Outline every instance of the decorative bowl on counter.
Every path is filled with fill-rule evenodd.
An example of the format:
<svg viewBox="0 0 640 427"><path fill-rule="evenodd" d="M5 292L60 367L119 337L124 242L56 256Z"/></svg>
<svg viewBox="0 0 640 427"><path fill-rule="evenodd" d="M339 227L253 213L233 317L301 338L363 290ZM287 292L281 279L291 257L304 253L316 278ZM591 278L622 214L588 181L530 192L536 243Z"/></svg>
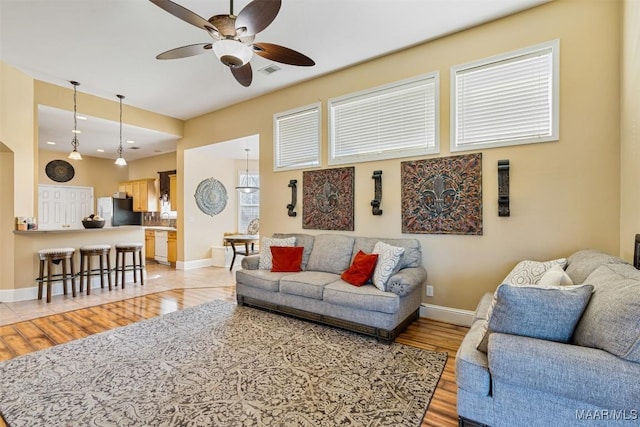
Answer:
<svg viewBox="0 0 640 427"><path fill-rule="evenodd" d="M94 228L103 228L105 224L105 220L104 219L100 220L90 220L86 219L81 221L85 229Z"/></svg>

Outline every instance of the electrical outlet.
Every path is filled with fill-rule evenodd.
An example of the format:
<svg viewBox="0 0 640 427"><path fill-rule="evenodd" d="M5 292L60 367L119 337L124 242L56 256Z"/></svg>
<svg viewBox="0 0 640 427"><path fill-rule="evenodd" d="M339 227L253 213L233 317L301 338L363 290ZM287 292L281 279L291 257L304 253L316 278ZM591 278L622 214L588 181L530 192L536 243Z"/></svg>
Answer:
<svg viewBox="0 0 640 427"><path fill-rule="evenodd" d="M426 296L431 297L433 297L434 293L434 289L432 285L427 285L426 288Z"/></svg>

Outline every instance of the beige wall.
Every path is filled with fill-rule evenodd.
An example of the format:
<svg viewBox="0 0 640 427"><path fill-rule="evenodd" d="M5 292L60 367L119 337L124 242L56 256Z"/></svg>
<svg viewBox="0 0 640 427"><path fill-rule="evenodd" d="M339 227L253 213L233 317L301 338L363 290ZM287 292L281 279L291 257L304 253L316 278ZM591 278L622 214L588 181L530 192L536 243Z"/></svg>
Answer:
<svg viewBox="0 0 640 427"><path fill-rule="evenodd" d="M158 172L162 172L172 170L176 170L176 153L173 152L145 158L128 162L129 175L128 179L130 180L154 178L155 179L159 179Z"/></svg>
<svg viewBox="0 0 640 427"><path fill-rule="evenodd" d="M221 247L224 233L237 231L237 214L238 194L235 188L238 184L238 173L246 171L246 160L234 160L220 155L220 151L208 146L202 146L184 152L184 161L185 167L183 177L184 186L179 188L178 192L182 195L183 209L179 209L179 227L183 232L185 245L183 254L179 254L179 261L198 261L211 259L211 247ZM222 183L226 190L228 199L225 207L219 214L212 216L205 214L198 208L194 195L200 182L210 178L214 178ZM258 170L258 162L249 162L249 170ZM184 223L180 227L180 217L184 217Z"/></svg>
<svg viewBox="0 0 640 427"><path fill-rule="evenodd" d="M638 41L640 41L640 3L636 0L625 0L622 4L623 16L622 23L621 76L620 80L621 88L621 169L620 178L621 200L620 255L630 262L633 256L633 237L636 233L640 233L640 193L637 186L640 181L640 53Z"/></svg>
<svg viewBox="0 0 640 427"><path fill-rule="evenodd" d="M58 159L66 160L66 153L62 153L44 150L39 150L39 165L38 169L39 175L39 184L82 186L94 188L94 199L101 197L111 197L114 192L118 190L118 184L119 182L128 180L129 172L126 167L121 168L115 165L113 160L94 157L83 155L82 161L69 161L74 168L75 173L73 179L65 183L59 183L50 179L45 172L45 168L48 162Z"/></svg>
<svg viewBox="0 0 640 427"><path fill-rule="evenodd" d="M323 167L326 167L327 142L326 101L330 98L434 71L440 72L440 128L441 156L449 156L449 95L451 66L558 38L560 42L561 73L560 142L483 150L483 171L484 236L429 235L402 235L401 230L400 199L400 160L356 164L355 235L418 238L422 245L424 263L429 273L428 283L435 286L435 297L423 299L427 303L472 310L484 292L492 291L518 260L525 258L541 260L568 255L579 248L592 247L614 253L619 251L620 202L619 181L620 154L619 143L619 78L620 8L618 2L558 0L549 4L353 67L188 121L180 150L255 134L260 135L261 207L261 234L302 231L300 214L294 218L288 217L285 208L290 198L289 179L302 180L302 171L273 172L272 117L274 113L319 101L323 104L322 151ZM511 161L511 218L497 217L497 162L500 158ZM373 196L371 172L380 168L383 172L383 216L372 217L369 203ZM315 234L325 231L305 230Z"/></svg>
<svg viewBox="0 0 640 427"><path fill-rule="evenodd" d="M2 148L0 155L0 185L5 188L0 192L0 226L2 230L0 234L3 249L0 253L0 290L13 287L16 269L14 247L15 241L13 233L16 216L32 216L34 211L36 183L35 167L37 162L37 154L35 140L36 127L34 123L35 109L33 102L34 90L34 80L0 60L0 144Z"/></svg>

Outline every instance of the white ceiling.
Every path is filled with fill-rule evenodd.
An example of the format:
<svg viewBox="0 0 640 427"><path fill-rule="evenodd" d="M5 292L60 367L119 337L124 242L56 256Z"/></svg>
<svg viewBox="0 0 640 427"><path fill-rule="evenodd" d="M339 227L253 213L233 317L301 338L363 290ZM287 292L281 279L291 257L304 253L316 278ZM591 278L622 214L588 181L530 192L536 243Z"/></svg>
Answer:
<svg viewBox="0 0 640 427"><path fill-rule="evenodd" d="M278 64L282 70L267 76L257 71L273 63L257 56L253 57L254 80L249 89L239 85L225 66L218 62L213 53L175 60L161 61L154 59L157 54L179 46L212 41L205 32L173 16L146 0L0 0L0 59L42 81L69 87L69 80L80 81L79 91L114 100L116 94L126 95L125 104L182 119L187 119L361 62L544 3L550 0L283 0L279 14L268 28L257 35L256 42L276 43L302 52L316 61L315 67L298 67ZM40 133L59 139L58 146L70 147L72 116L41 109ZM229 13L228 0L177 0L179 4L207 19L212 15ZM123 134L125 139L139 139L142 148L136 154L127 147L127 155L144 157L168 150L170 135L160 135L156 146L128 127ZM102 157L112 157L118 142L118 123L106 122L100 132L113 135L103 141L113 149ZM88 126L79 137L81 146L95 151L98 146L88 146L91 140L102 141L101 137L89 134L89 120L77 126ZM250 1L235 0L233 10L236 14Z"/></svg>

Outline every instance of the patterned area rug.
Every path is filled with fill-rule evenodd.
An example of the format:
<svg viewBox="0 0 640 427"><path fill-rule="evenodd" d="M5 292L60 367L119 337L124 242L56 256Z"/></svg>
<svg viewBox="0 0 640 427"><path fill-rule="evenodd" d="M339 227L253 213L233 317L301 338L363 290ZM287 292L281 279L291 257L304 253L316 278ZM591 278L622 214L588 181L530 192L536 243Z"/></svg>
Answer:
<svg viewBox="0 0 640 427"><path fill-rule="evenodd" d="M0 412L10 426L372 426L419 426L446 362L447 353L435 353L395 343L389 346L360 335L220 301L215 301L74 341L0 363Z"/></svg>

